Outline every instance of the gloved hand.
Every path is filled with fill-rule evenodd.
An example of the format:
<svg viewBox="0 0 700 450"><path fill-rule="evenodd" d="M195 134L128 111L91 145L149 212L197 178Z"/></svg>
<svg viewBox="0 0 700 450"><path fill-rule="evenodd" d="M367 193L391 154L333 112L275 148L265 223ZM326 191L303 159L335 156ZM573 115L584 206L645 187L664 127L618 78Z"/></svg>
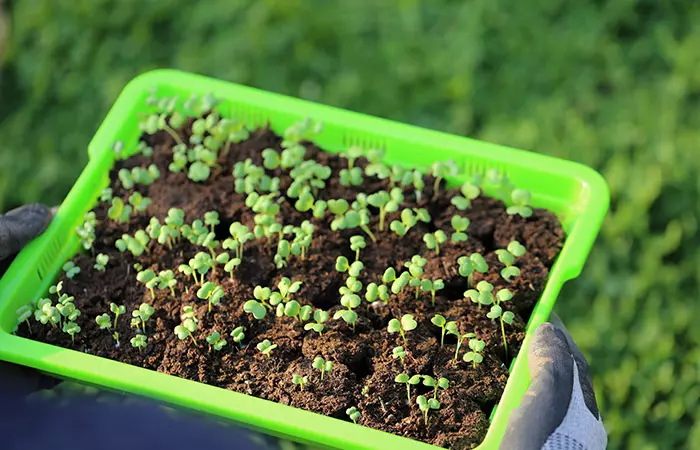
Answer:
<svg viewBox="0 0 700 450"><path fill-rule="evenodd" d="M520 405L512 412L500 449L506 450L601 450L607 447L607 434L601 419L586 361L559 318L554 314L549 322L539 326L535 332L528 351L528 359L531 381L530 387Z"/></svg>
<svg viewBox="0 0 700 450"><path fill-rule="evenodd" d="M54 214L53 210L42 204L29 204L14 209L0 216L0 261L6 260L17 253L32 240L44 231L52 219Z"/></svg>

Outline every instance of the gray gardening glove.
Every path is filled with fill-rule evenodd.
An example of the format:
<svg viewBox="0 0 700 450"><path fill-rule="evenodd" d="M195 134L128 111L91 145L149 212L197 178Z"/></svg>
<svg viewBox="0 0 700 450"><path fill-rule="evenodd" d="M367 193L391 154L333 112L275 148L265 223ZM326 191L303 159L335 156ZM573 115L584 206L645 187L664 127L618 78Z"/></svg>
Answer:
<svg viewBox="0 0 700 450"><path fill-rule="evenodd" d="M501 446L501 450L601 450L607 447L607 434L600 416L586 362L582 354L559 318L554 314L550 321L539 326L535 332L528 353L531 384L520 406L512 412Z"/></svg>
<svg viewBox="0 0 700 450"><path fill-rule="evenodd" d="M16 254L28 243L44 231L52 219L54 214L51 208L41 204L29 204L14 209L0 216L0 262Z"/></svg>

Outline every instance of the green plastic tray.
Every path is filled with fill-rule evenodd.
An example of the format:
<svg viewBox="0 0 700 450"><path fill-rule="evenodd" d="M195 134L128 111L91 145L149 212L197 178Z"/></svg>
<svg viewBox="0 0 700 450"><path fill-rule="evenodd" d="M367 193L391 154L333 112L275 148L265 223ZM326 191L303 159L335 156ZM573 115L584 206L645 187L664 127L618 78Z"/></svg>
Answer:
<svg viewBox="0 0 700 450"><path fill-rule="evenodd" d="M178 95L186 98L192 92L202 95L209 93L223 99L222 113L245 120L250 125L264 125L267 121L278 134L303 116L322 121L325 129L316 142L328 151L339 151L352 145L385 149L387 162L422 167L438 160L454 159L465 174L484 173L490 168L499 168L517 186L532 191L533 205L549 209L558 215L568 235L562 251L551 271L545 290L530 319L523 348L527 348L533 330L548 318L563 283L579 275L609 206L609 191L603 178L592 169L572 162L398 123L196 75L170 70L157 70L141 75L127 85L88 146L89 161L46 232L21 252L0 281L0 359L36 368L53 374L139 395L229 418L274 435L317 446L344 449L382 449L429 450L435 446L287 406L95 356L15 336L16 308L46 294L64 262L79 251L79 243L74 231L108 182L108 173L115 159L112 144L121 140L127 150L135 148L139 135L137 114L143 107L150 90L156 86L160 95ZM479 449L496 449L502 437L510 412L518 405L530 382L525 351L515 361L503 396L493 415L488 434Z"/></svg>

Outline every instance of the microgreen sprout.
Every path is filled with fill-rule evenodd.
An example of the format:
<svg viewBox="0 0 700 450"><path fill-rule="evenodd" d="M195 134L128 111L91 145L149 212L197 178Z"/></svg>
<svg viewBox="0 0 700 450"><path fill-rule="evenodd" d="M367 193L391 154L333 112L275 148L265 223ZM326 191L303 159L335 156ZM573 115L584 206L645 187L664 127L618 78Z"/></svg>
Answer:
<svg viewBox="0 0 700 450"><path fill-rule="evenodd" d="M364 237L360 235L355 235L350 237L350 246L351 250L355 251L355 262L359 261L360 250L366 248L366 243Z"/></svg>
<svg viewBox="0 0 700 450"><path fill-rule="evenodd" d="M216 211L209 211L204 214L204 223L210 227L210 231L213 232L216 225L220 224L219 217L219 213Z"/></svg>
<svg viewBox="0 0 700 450"><path fill-rule="evenodd" d="M497 249L495 252L500 262L506 266L501 271L501 275L503 279L509 282L514 278L517 278L520 274L520 269L514 265L515 261L526 253L525 247L517 241L511 241L508 245L506 249Z"/></svg>
<svg viewBox="0 0 700 450"><path fill-rule="evenodd" d="M380 300L386 304L389 298L389 290L387 286L383 284L378 285L375 283L370 283L367 287L365 295L366 300L371 303L377 300Z"/></svg>
<svg viewBox="0 0 700 450"><path fill-rule="evenodd" d="M112 201L113 196L113 192L112 188L108 187L102 190L100 194L100 201L106 203L108 203Z"/></svg>
<svg viewBox="0 0 700 450"><path fill-rule="evenodd" d="M510 197L513 190L513 186L506 174L502 173L496 168L491 168L486 173L485 179L486 183L494 187L495 191L496 191L494 196L503 201Z"/></svg>
<svg viewBox="0 0 700 450"><path fill-rule="evenodd" d="M421 381L421 375L416 375L410 376L404 373L400 373L395 378L395 383L405 384L407 389L407 394L408 402L410 405L411 399L411 386L419 385Z"/></svg>
<svg viewBox="0 0 700 450"><path fill-rule="evenodd" d="M422 285L422 277L424 273L424 268L427 262L427 260L419 255L414 255L409 261L404 264L408 271L409 286L415 288L415 298L418 299L419 295L419 291ZM402 276L404 276L402 272ZM393 292L393 285L392 290Z"/></svg>
<svg viewBox="0 0 700 450"><path fill-rule="evenodd" d="M111 334L116 343L117 348L120 345L119 336L117 329L117 322L118 318L121 314L125 314L126 310L124 306L111 303L110 306L110 310L114 315L114 321L112 325L109 314L105 313L97 316L95 320L98 326L102 329L109 331L113 328L113 332Z"/></svg>
<svg viewBox="0 0 700 450"><path fill-rule="evenodd" d="M174 330L175 334L179 340L184 340L189 337L197 347L199 345L193 335L194 331L196 331L198 327L197 323L194 319L190 318L185 318L181 324L176 326Z"/></svg>
<svg viewBox="0 0 700 450"><path fill-rule="evenodd" d="M241 326L239 326L232 330L233 331L229 334L233 339L234 342L239 344L240 348L244 348L242 342L245 338L245 327Z"/></svg>
<svg viewBox="0 0 700 450"><path fill-rule="evenodd" d="M339 181L341 185L346 186L358 186L362 185L363 181L363 176L362 169L358 167L356 167L349 169L341 169L339 176Z"/></svg>
<svg viewBox="0 0 700 450"><path fill-rule="evenodd" d="M210 334L210 335L206 337L206 340L209 345L210 352L212 349L216 351L220 351L227 343L226 339L222 338L219 332L215 331Z"/></svg>
<svg viewBox="0 0 700 450"><path fill-rule="evenodd" d="M146 303L142 303L137 310L132 311L132 317L131 326L141 330L144 334L146 331L146 322L151 318L155 311L154 308Z"/></svg>
<svg viewBox="0 0 700 450"><path fill-rule="evenodd" d="M444 338L445 334L448 329L456 329L456 322L452 321L447 321L444 316L440 315L441 314L437 314L430 320L433 324L441 329L441 344L440 342L441 348L444 344Z"/></svg>
<svg viewBox="0 0 700 450"><path fill-rule="evenodd" d="M379 224L379 231L383 231L384 227L385 217L387 213L392 213L397 211L404 200L404 196L402 190L399 188L393 188L391 192L381 191L375 193L367 196L367 203L379 209L379 215L380 219Z"/></svg>
<svg viewBox="0 0 700 450"><path fill-rule="evenodd" d="M449 388L449 380L445 378L441 377L437 379L427 375L423 375L423 385L427 387L433 387L433 398L437 399L438 390L440 389L445 390Z"/></svg>
<svg viewBox="0 0 700 450"><path fill-rule="evenodd" d="M96 257L96 261L93 267L97 270L103 272L106 270L106 265L108 264L109 260L109 256L102 253L99 253Z"/></svg>
<svg viewBox="0 0 700 450"><path fill-rule="evenodd" d="M271 305L266 302L270 300L272 293L271 289L266 287L256 286L253 293L255 300L252 299L247 301L244 305L244 311L253 315L258 320L262 320L266 315L268 309L272 309Z"/></svg>
<svg viewBox="0 0 700 450"><path fill-rule="evenodd" d="M190 166L188 170L188 178L195 182L199 182L207 180L209 178L211 171L210 167L201 161L194 161Z"/></svg>
<svg viewBox="0 0 700 450"><path fill-rule="evenodd" d="M401 237L405 236L412 227L416 225L419 220L426 223L430 222L430 215L425 208L413 209L406 208L401 211L400 220L393 220L390 225L390 230Z"/></svg>
<svg viewBox="0 0 700 450"><path fill-rule="evenodd" d="M27 326L30 333L32 332L31 327L30 320L29 320L32 316L34 312L31 305L21 305L16 311L17 320L18 324L24 322Z"/></svg>
<svg viewBox="0 0 700 450"><path fill-rule="evenodd" d="M143 284L144 284L151 294L152 299L155 299L154 288L159 284L159 280L154 271L150 269L146 269L148 270L141 271L137 273L137 280Z"/></svg>
<svg viewBox="0 0 700 450"><path fill-rule="evenodd" d="M354 292L358 292L361 288L361 283L351 276L346 282L347 287L341 287L341 305L346 307L348 309L343 309L336 311L333 317L334 320L341 318L355 330L356 322L358 317L356 312L353 309L358 307L361 303L361 298ZM357 282L360 285L359 289L355 290ZM342 289L348 289L345 291Z"/></svg>
<svg viewBox="0 0 700 450"><path fill-rule="evenodd" d="M174 287L177 285L177 280L175 279L174 274L172 270L163 270L165 271L160 271L157 278L159 282L158 287L159 290L169 289L173 298L175 295Z"/></svg>
<svg viewBox="0 0 700 450"><path fill-rule="evenodd" d="M432 280L428 279L423 279L421 282L421 290L424 292L431 292L431 302L434 307L436 292L445 288L443 279Z"/></svg>
<svg viewBox="0 0 700 450"><path fill-rule="evenodd" d="M427 427L428 424L428 414L430 410L438 410L440 407L440 402L435 398L426 399L426 397L420 394L417 398L416 402L418 405L419 409L423 412L424 416L424 422Z"/></svg>
<svg viewBox="0 0 700 450"><path fill-rule="evenodd" d="M52 305L51 300L47 298L42 298L37 302L37 306L34 312L35 321L36 320L44 325L48 323L55 329L61 321L61 316L59 312L56 307Z"/></svg>
<svg viewBox="0 0 700 450"><path fill-rule="evenodd" d="M471 202L475 199L480 195L481 191L479 187L476 183L470 181L466 181L460 188L462 196L454 196L451 200L451 204L455 206L458 210L463 211L467 209L471 206Z"/></svg>
<svg viewBox="0 0 700 450"><path fill-rule="evenodd" d="M69 279L73 279L76 275L80 273L80 267L79 267L72 261L67 261L63 266L62 268L66 275Z"/></svg>
<svg viewBox="0 0 700 450"><path fill-rule="evenodd" d="M124 305L118 305L114 303L110 303L110 310L114 315L114 327L116 330L117 326L118 317L126 313L126 309Z"/></svg>
<svg viewBox="0 0 700 450"><path fill-rule="evenodd" d="M143 121L139 123L139 128L147 134L152 135L159 131L166 131L173 139L176 143L181 144L182 140L178 133L168 124L168 117L167 113L163 113L159 114L152 114L145 118ZM176 118L174 122L178 125L178 118Z"/></svg>
<svg viewBox="0 0 700 450"><path fill-rule="evenodd" d="M471 339L476 337L475 333L470 333L460 334L457 328L456 322L450 321L445 324L445 328L448 334L453 335L457 337L457 342L455 354L453 361L456 362L458 357L459 351L463 343L467 339Z"/></svg>
<svg viewBox="0 0 700 450"><path fill-rule="evenodd" d="M357 424L357 419L358 421L361 415L360 411L355 407L354 406L349 408L346 411L346 413L351 420L352 420L354 424Z"/></svg>
<svg viewBox="0 0 700 450"><path fill-rule="evenodd" d="M337 257L335 267L336 271L343 273L347 272L350 277L358 277L364 268L364 264L360 261L355 261L351 265L346 257L341 255Z"/></svg>
<svg viewBox="0 0 700 450"><path fill-rule="evenodd" d="M482 305L487 306L493 304L494 300L493 293L493 285L486 281L482 280L476 285L476 289L470 289L464 292L465 297L470 298L473 303L477 303L480 309Z"/></svg>
<svg viewBox="0 0 700 450"><path fill-rule="evenodd" d="M116 221L120 223L126 223L131 215L132 211L131 205L125 204L123 200L118 197L113 197L111 203L111 205L107 213L109 218Z"/></svg>
<svg viewBox="0 0 700 450"><path fill-rule="evenodd" d="M348 165L348 169L354 169L354 164L357 159L363 155L363 151L362 147L356 146L352 146L347 149L347 152L340 155L345 157Z"/></svg>
<svg viewBox="0 0 700 450"><path fill-rule="evenodd" d="M304 325L304 329L308 331L308 330L312 330L317 332L320 336L325 328L324 323L328 321L330 315L325 311L320 309L316 309L313 314L313 318L315 322L311 322Z"/></svg>
<svg viewBox="0 0 700 450"><path fill-rule="evenodd" d="M467 362L471 362L474 369L476 369L477 365L483 362L483 357L482 353L485 347L485 343L483 340L475 339L470 339L469 344L469 349L472 351L466 352L463 356L463 361Z"/></svg>
<svg viewBox="0 0 700 450"><path fill-rule="evenodd" d="M467 237L466 231L470 224L470 219L456 215L451 218L451 225L455 232L451 236L451 240L455 243L465 241L469 238Z"/></svg>
<svg viewBox="0 0 700 450"><path fill-rule="evenodd" d="M531 207L529 206L531 201L531 195L529 191L522 189L514 189L511 194L511 198L513 205L507 208L506 212L510 215L519 215L524 218L528 218L532 216L533 212Z"/></svg>
<svg viewBox="0 0 700 450"><path fill-rule="evenodd" d="M405 368L405 359L407 355L403 347L401 346L397 346L392 349L392 358L395 359L400 359L401 363Z"/></svg>
<svg viewBox="0 0 700 450"><path fill-rule="evenodd" d="M250 231L249 228L239 222L233 222L229 228L231 238L226 239L223 243L223 248L226 249L234 250L235 257L242 261L243 255L243 250L244 244L255 237Z"/></svg>
<svg viewBox="0 0 700 450"><path fill-rule="evenodd" d="M76 233L80 239L84 249L88 250L92 249L95 239L95 227L97 223L94 211L91 211L85 214L83 224L77 227L76 228Z"/></svg>
<svg viewBox="0 0 700 450"><path fill-rule="evenodd" d="M474 272L485 273L488 271L488 265L482 255L478 253L474 253L468 256L462 256L457 259L457 262L459 266L458 272L463 277L467 277L469 287L473 286L473 280Z"/></svg>
<svg viewBox="0 0 700 450"><path fill-rule="evenodd" d="M439 189L441 181L446 177L456 177L459 173L459 168L456 163L452 159L447 161L439 161L435 162L432 166L432 174L435 179L433 189L433 199L437 199L439 193Z"/></svg>
<svg viewBox="0 0 700 450"><path fill-rule="evenodd" d="M302 376L297 374L293 374L292 379L292 381L294 385L298 385L300 388L300 390L304 390L304 386L308 381L308 377L306 376Z"/></svg>
<svg viewBox="0 0 700 450"><path fill-rule="evenodd" d="M137 348L140 352L145 348L147 347L147 336L143 334L137 334L137 335L132 338L131 338L130 342L132 346L132 347Z"/></svg>
<svg viewBox="0 0 700 450"><path fill-rule="evenodd" d="M269 339L265 339L265 340L257 344L256 348L263 354L267 356L267 358L270 358L270 355L271 351L278 347L277 344L272 344Z"/></svg>
<svg viewBox="0 0 700 450"><path fill-rule="evenodd" d="M404 272L398 277L396 277L396 271L391 267L386 269L382 277L382 282L386 284L391 283L391 291L393 294L397 294L403 290L407 286L411 280L411 274L408 272ZM421 270L421 276L422 274L422 268Z"/></svg>
<svg viewBox="0 0 700 450"><path fill-rule="evenodd" d="M312 368L319 370L321 373L321 380L323 380L324 374L331 371L333 368L333 362L329 360L326 360L320 356L315 358L312 364Z"/></svg>
<svg viewBox="0 0 700 450"><path fill-rule="evenodd" d="M115 245L120 252L124 252L128 249L135 257L141 256L144 252L149 253L148 247L150 240L150 238L144 230L137 230L133 237L127 234L123 234L121 238L116 241Z"/></svg>
<svg viewBox="0 0 700 450"><path fill-rule="evenodd" d="M151 199L147 197L143 197L139 192L134 192L130 195L128 200L132 207L134 211L145 212L151 203Z"/></svg>
<svg viewBox="0 0 700 450"><path fill-rule="evenodd" d="M417 326L417 322L415 320L413 315L409 314L404 314L400 320L395 318L390 320L387 327L387 331L391 334L398 332L401 336L405 344L407 343L406 332L414 330Z"/></svg>
<svg viewBox="0 0 700 450"><path fill-rule="evenodd" d="M74 322L67 321L63 324L62 331L65 333L71 336L72 343L75 344L75 335L79 333L80 333L81 329L79 325L78 324Z"/></svg>
<svg viewBox="0 0 700 450"><path fill-rule="evenodd" d="M500 319L500 324L504 346L504 350L507 358L508 351L504 324L508 324L511 325L514 319L514 313L510 311L503 311L501 304L502 302L506 302L512 299L513 295L508 289L500 289L495 296L495 303L487 315L488 318L493 320Z"/></svg>
<svg viewBox="0 0 700 450"><path fill-rule="evenodd" d="M198 298L208 301L208 312L211 312L212 305L218 305L225 294L223 290L220 286L215 283L211 282L205 282L198 290L196 294Z"/></svg>
<svg viewBox="0 0 700 450"><path fill-rule="evenodd" d="M428 249L435 250L437 256L440 254L440 250L439 245L447 242L447 237L445 233L441 230L436 230L435 232L429 233L424 234L423 239Z"/></svg>
<svg viewBox="0 0 700 450"><path fill-rule="evenodd" d="M189 260L189 265L193 270L193 275L198 284L202 285L204 282L204 276L214 267L215 263L212 257L208 254L204 252L197 252L194 257ZM200 278L198 281L195 273L200 273Z"/></svg>

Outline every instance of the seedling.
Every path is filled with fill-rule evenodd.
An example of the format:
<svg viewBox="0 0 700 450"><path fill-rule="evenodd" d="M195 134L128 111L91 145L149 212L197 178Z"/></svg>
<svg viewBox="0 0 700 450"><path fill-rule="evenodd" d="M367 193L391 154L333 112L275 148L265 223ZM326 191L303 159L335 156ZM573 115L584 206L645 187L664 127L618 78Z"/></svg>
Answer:
<svg viewBox="0 0 700 450"><path fill-rule="evenodd" d="M241 260L238 258L233 258L226 262L224 266L224 271L228 273L231 280L233 280L233 271L241 264ZM217 261L218 263L218 259L217 257Z"/></svg>
<svg viewBox="0 0 700 450"><path fill-rule="evenodd" d="M455 232L451 236L451 240L455 243L465 241L469 238L467 237L466 231L470 224L470 219L456 215L451 218L451 224Z"/></svg>
<svg viewBox="0 0 700 450"><path fill-rule="evenodd" d="M382 282L386 284L391 283L391 291L393 294L397 294L403 290L409 283L411 279L411 276L409 272L403 272L397 279L395 271L392 267L386 269L382 277Z"/></svg>
<svg viewBox="0 0 700 450"><path fill-rule="evenodd" d="M116 330L117 326L118 317L126 313L126 309L124 305L118 305L114 303L110 303L110 310L114 315L114 325L113 325Z"/></svg>
<svg viewBox="0 0 700 450"><path fill-rule="evenodd" d="M265 339L265 340L257 344L256 348L269 359L271 351L277 348L277 344L272 344L269 339Z"/></svg>
<svg viewBox="0 0 700 450"><path fill-rule="evenodd" d="M73 279L76 275L80 273L80 267L76 266L76 264L72 261L67 261L63 266L63 270L68 278Z"/></svg>
<svg viewBox="0 0 700 450"><path fill-rule="evenodd" d="M431 292L431 302L434 307L436 292L443 289L444 289L444 283L442 279L431 280L429 279L423 279L421 283L421 290L424 292Z"/></svg>
<svg viewBox="0 0 700 450"><path fill-rule="evenodd" d="M160 114L151 114L143 121L139 123L140 130L148 134L152 135L161 130L166 131L173 139L178 144L182 144L182 139L174 129L169 125L167 120L168 116L165 112ZM175 123L176 125L178 123L176 118Z"/></svg>
<svg viewBox="0 0 700 450"><path fill-rule="evenodd" d="M280 296L282 301L287 302L291 301L292 294L296 294L300 289L302 285L302 281L298 281L292 282L288 277L282 277L278 283L278 292L273 292L271 295L271 299L276 297L278 295ZM273 306L280 302L276 301L273 305Z"/></svg>
<svg viewBox="0 0 700 450"><path fill-rule="evenodd" d="M452 321L447 321L444 316L440 315L441 314L437 314L430 320L433 324L441 329L441 348L444 344L444 336L448 329L456 329L456 322Z"/></svg>
<svg viewBox="0 0 700 450"><path fill-rule="evenodd" d="M432 174L435 179L433 189L433 199L437 199L439 195L439 189L441 181L446 177L454 177L459 175L459 168L456 163L452 159L447 161L439 161L435 162L432 166Z"/></svg>
<svg viewBox="0 0 700 450"><path fill-rule="evenodd" d="M250 231L249 228L243 225L239 222L234 222L229 228L231 238L226 239L223 243L223 248L226 249L234 250L235 257L242 261L243 255L243 250L244 244L255 237Z"/></svg>
<svg viewBox="0 0 700 450"><path fill-rule="evenodd" d="M219 224L220 223L219 218L219 213L216 211L209 211L204 214L204 223L209 226L210 232L214 232L215 226Z"/></svg>
<svg viewBox="0 0 700 450"><path fill-rule="evenodd" d="M97 222L94 212L90 211L84 215L84 221L82 225L76 227L76 233L81 240L81 244L86 251L92 249L95 239L95 227Z"/></svg>
<svg viewBox="0 0 700 450"><path fill-rule="evenodd" d="M298 385L300 387L300 391L304 389L304 385L308 382L308 377L306 376L302 376L297 374L293 374L292 379L292 381L294 385Z"/></svg>
<svg viewBox="0 0 700 450"><path fill-rule="evenodd" d="M422 395L418 395L416 403L417 402L419 409L423 412L424 416L424 422L427 427L428 423L428 414L430 410L437 410L441 407L439 401L435 398L426 399L426 397Z"/></svg>
<svg viewBox="0 0 700 450"><path fill-rule="evenodd" d="M460 189L462 196L454 196L451 200L451 204L455 206L459 211L464 211L471 207L471 202L477 198L481 194L481 190L477 184L473 182L467 181L462 185Z"/></svg>
<svg viewBox="0 0 700 450"><path fill-rule="evenodd" d="M63 324L62 331L65 333L71 336L72 343L75 344L75 335L81 332L81 327L74 322L71 322L67 321Z"/></svg>
<svg viewBox="0 0 700 450"><path fill-rule="evenodd" d="M457 262L459 265L459 274L463 277L467 277L468 287L473 286L473 280L474 272L485 273L488 271L488 265L482 255L478 253L474 253L468 256L462 256L458 258Z"/></svg>
<svg viewBox="0 0 700 450"><path fill-rule="evenodd" d="M204 276L214 267L215 263L211 255L204 252L197 252L194 257L189 260L189 265L193 270L193 274L196 282L201 285L204 283ZM198 281L195 273L200 273L200 278Z"/></svg>
<svg viewBox="0 0 700 450"><path fill-rule="evenodd" d="M495 297L495 303L487 315L488 318L493 320L500 319L500 324L501 328L505 354L507 359L508 351L504 324L512 325L514 317L514 313L510 311L503 311L501 304L502 302L506 302L512 299L513 295L508 289L500 289Z"/></svg>
<svg viewBox="0 0 700 450"><path fill-rule="evenodd" d="M37 307L34 313L35 320L39 322L44 325L48 323L55 329L61 321L61 316L56 307L51 304L51 300L47 298L41 298L37 303Z"/></svg>
<svg viewBox="0 0 700 450"><path fill-rule="evenodd" d="M387 213L392 213L397 211L404 200L404 196L402 190L398 187L392 189L390 193L385 191L380 191L370 195L367 198L368 204L379 209L379 215L380 219L379 224L379 231L383 231L384 227L385 217Z"/></svg>
<svg viewBox="0 0 700 450"><path fill-rule="evenodd" d="M348 166L348 169L353 169L355 161L363 155L363 151L362 147L356 146L352 146L347 149L347 152L340 155L346 158Z"/></svg>
<svg viewBox="0 0 700 450"><path fill-rule="evenodd" d="M245 327L241 326L234 328L233 330L230 334L233 339L234 342L239 344L239 345L242 350L243 346L242 342L245 338L245 332L244 334Z"/></svg>
<svg viewBox="0 0 700 450"><path fill-rule="evenodd" d="M477 303L481 309L482 305L487 306L493 304L494 300L493 293L493 285L484 280L482 280L476 285L476 289L470 289L464 292L465 297L470 298L473 303Z"/></svg>
<svg viewBox="0 0 700 450"><path fill-rule="evenodd" d="M163 270L165 271L160 271L157 278L159 282L158 287L159 290L169 289L173 298L175 295L174 287L177 285L177 280L175 279L174 274L172 270Z"/></svg>
<svg viewBox="0 0 700 450"><path fill-rule="evenodd" d="M471 362L474 369L476 369L477 365L483 363L483 357L482 353L485 348L485 343L483 340L475 339L470 339L469 344L469 349L472 351L466 352L463 356L463 361L467 362Z"/></svg>
<svg viewBox="0 0 700 450"><path fill-rule="evenodd" d="M402 237L406 235L410 229L416 225L419 220L425 223L430 222L431 218L427 210L423 208L413 209L406 208L401 211L400 220L393 220L390 225L390 230L399 236Z"/></svg>
<svg viewBox="0 0 700 450"><path fill-rule="evenodd" d="M350 237L350 246L351 250L355 251L355 262L359 261L360 250L366 248L366 244L364 236L359 235L355 235Z"/></svg>
<svg viewBox="0 0 700 450"><path fill-rule="evenodd" d="M132 311L132 321L131 325L139 329L144 333L146 332L146 322L151 318L154 313L154 308L146 303L142 303L137 310Z"/></svg>
<svg viewBox="0 0 700 450"><path fill-rule="evenodd" d="M148 246L150 238L144 230L137 230L133 237L127 234L123 234L121 239L116 240L115 245L121 253L128 249L135 257L141 256L144 252L149 253Z"/></svg>
<svg viewBox="0 0 700 450"><path fill-rule="evenodd" d="M497 249L495 252L500 262L506 266L501 271L501 275L503 279L509 282L520 275L520 269L514 265L515 261L526 253L526 249L517 241L511 241L508 245L506 249Z"/></svg>
<svg viewBox="0 0 700 450"><path fill-rule="evenodd" d="M423 375L423 385L427 387L432 387L434 393L433 398L437 399L437 394L439 389L446 390L449 386L449 380L441 377L436 380L432 376Z"/></svg>
<svg viewBox="0 0 700 450"><path fill-rule="evenodd" d="M34 312L31 305L21 305L16 311L17 320L18 324L24 322L27 326L30 333L32 333L31 325L29 320L32 316Z"/></svg>
<svg viewBox="0 0 700 450"><path fill-rule="evenodd" d="M96 257L96 261L93 267L97 270L103 272L105 272L106 268L107 263L108 264L109 260L109 256L102 253L99 253Z"/></svg>
<svg viewBox="0 0 700 450"><path fill-rule="evenodd" d="M346 186L358 186L362 185L363 181L363 176L362 169L358 167L356 167L349 169L342 169L339 174L339 181L341 185Z"/></svg>
<svg viewBox="0 0 700 450"><path fill-rule="evenodd" d="M353 309L357 307L361 304L361 298L354 292L358 292L361 288L361 283L355 279L351 277L346 282L347 287L341 287L341 305L346 307L348 309L336 311L333 317L334 320L341 318L349 325L351 325L354 332L358 315ZM357 285L359 282L359 289L357 289Z"/></svg>
<svg viewBox="0 0 700 450"><path fill-rule="evenodd" d="M143 284L144 284L146 288L150 291L152 299L155 299L154 289L158 284L160 280L158 278L153 270L147 269L148 270L137 272L137 280Z"/></svg>
<svg viewBox="0 0 700 450"><path fill-rule="evenodd" d="M308 323L304 325L304 330L312 330L317 332L320 336L325 328L324 324L329 318L329 314L325 311L320 309L314 310L313 317L315 323Z"/></svg>
<svg viewBox="0 0 700 450"><path fill-rule="evenodd" d="M512 215L519 215L524 218L528 218L532 216L533 212L531 207L529 206L531 201L531 194L529 191L522 189L514 189L511 193L511 198L513 205L506 209L507 214Z"/></svg>
<svg viewBox="0 0 700 450"><path fill-rule="evenodd" d="M132 338L131 338L130 342L133 348L137 348L140 352L147 347L147 336L143 334L137 334L137 335Z"/></svg>
<svg viewBox="0 0 700 450"><path fill-rule="evenodd" d="M351 420L352 420L355 425L359 419L361 415L360 411L355 407L354 406L349 408L346 411L346 413Z"/></svg>
<svg viewBox="0 0 700 450"><path fill-rule="evenodd" d="M129 197L128 201L132 206L135 211L141 212L145 212L151 203L151 199L143 196L138 192L133 192Z"/></svg>
<svg viewBox="0 0 700 450"><path fill-rule="evenodd" d="M268 308L270 311L273 307L266 302L270 300L272 293L271 289L266 287L256 286L254 289L254 294L255 300L252 299L247 301L244 305L244 311L253 315L257 320L261 320L266 316Z"/></svg>
<svg viewBox="0 0 700 450"><path fill-rule="evenodd" d="M112 188L108 187L104 189L103 189L100 194L100 202L106 203L110 203L112 200L113 196L113 192Z"/></svg>
<svg viewBox="0 0 700 450"><path fill-rule="evenodd" d="M407 389L407 394L408 402L410 405L411 399L411 387L420 384L421 380L421 375L416 375L410 376L404 373L396 375L395 380L396 383L405 384Z"/></svg>
<svg viewBox="0 0 700 450"><path fill-rule="evenodd" d="M193 335L194 331L196 331L198 327L197 323L193 318L188 318L183 320L181 324L175 327L174 332L178 339L182 341L189 337L197 347L199 345Z"/></svg>
<svg viewBox="0 0 700 450"><path fill-rule="evenodd" d="M107 214L109 218L120 223L124 223L128 222L132 212L132 206L124 203L122 199L118 197L113 197L112 202Z"/></svg>
<svg viewBox="0 0 700 450"><path fill-rule="evenodd" d="M410 314L404 314L400 320L395 318L390 320L388 324L387 331L391 334L398 332L401 336L405 344L407 344L407 339L405 333L413 330L417 327L417 323L414 319L414 316Z"/></svg>
<svg viewBox="0 0 700 450"><path fill-rule="evenodd" d="M225 294L223 290L220 286L215 283L211 282L205 282L198 290L196 294L198 298L204 300L208 300L208 312L211 312L212 305L218 305Z"/></svg>
<svg viewBox="0 0 700 450"><path fill-rule="evenodd" d="M188 178L195 182L201 182L206 180L209 178L211 171L210 167L202 161L194 161L190 166L188 172Z"/></svg>
<svg viewBox="0 0 700 450"><path fill-rule="evenodd" d="M395 359L400 359L401 363L405 368L405 359L407 355L407 354L402 346L397 346L392 349L392 358Z"/></svg>
<svg viewBox="0 0 700 450"><path fill-rule="evenodd" d="M326 372L330 372L333 368L333 362L329 360L325 360L320 356L315 358L311 366L321 372L321 380L323 380L324 375Z"/></svg>
<svg viewBox="0 0 700 450"><path fill-rule="evenodd" d="M445 328L448 334L453 335L457 337L457 343L456 347L455 354L453 361L456 362L458 357L459 351L463 343L467 339L471 339L476 337L475 333L470 333L460 334L457 328L457 323L452 321L445 324Z"/></svg>
<svg viewBox="0 0 700 450"><path fill-rule="evenodd" d="M110 331L112 329L112 325L109 314L105 313L96 317L95 321L100 328L109 331L111 335L115 341L118 348L119 346L119 334L115 328L113 332ZM116 319L115 322L116 324Z"/></svg>
<svg viewBox="0 0 700 450"><path fill-rule="evenodd" d="M442 230L438 230L431 233L424 234L423 239L425 243L427 248L431 250L435 250L437 256L440 254L440 250L439 245L447 242L447 236Z"/></svg>
<svg viewBox="0 0 700 450"><path fill-rule="evenodd" d="M419 297L419 293L422 283L422 277L424 273L424 267L428 261L419 255L414 255L411 260L405 263L405 267L409 270L408 271L409 286L415 288L415 298L418 299ZM393 285L392 290L393 292Z"/></svg>
<svg viewBox="0 0 700 450"><path fill-rule="evenodd" d="M208 336L207 336L206 340L209 345L209 351L211 352L212 348L215 351L220 351L227 343L227 341L221 337L220 332L214 331Z"/></svg>
<svg viewBox="0 0 700 450"><path fill-rule="evenodd" d="M337 257L335 267L336 271L343 273L347 272L350 277L358 277L364 268L364 264L360 261L356 261L350 264L347 258L341 255Z"/></svg>
<svg viewBox="0 0 700 450"><path fill-rule="evenodd" d="M383 284L379 285L375 283L370 283L367 287L365 295L366 300L371 303L377 300L380 300L386 304L389 298L389 290L387 286Z"/></svg>

